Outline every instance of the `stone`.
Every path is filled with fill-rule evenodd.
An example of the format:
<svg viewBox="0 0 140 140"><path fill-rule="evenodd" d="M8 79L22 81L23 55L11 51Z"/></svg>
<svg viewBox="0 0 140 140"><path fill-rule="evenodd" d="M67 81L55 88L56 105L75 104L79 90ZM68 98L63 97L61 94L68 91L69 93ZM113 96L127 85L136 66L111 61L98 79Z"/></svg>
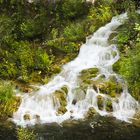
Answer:
<svg viewBox="0 0 140 140"><path fill-rule="evenodd" d="M106 102L106 111L111 112L113 111L112 102L109 98Z"/></svg>
<svg viewBox="0 0 140 140"><path fill-rule="evenodd" d="M30 115L28 114L26 114L23 116L24 120L30 120Z"/></svg>
<svg viewBox="0 0 140 140"><path fill-rule="evenodd" d="M80 76L79 76L82 81L87 80L85 79L90 79L96 77L99 71L97 68L89 68L91 69L87 69L80 72Z"/></svg>
<svg viewBox="0 0 140 140"><path fill-rule="evenodd" d="M108 94L109 96L114 98L115 97L122 92L123 89L122 88L121 82L120 84L116 79L117 78L111 77L110 79L104 82L98 84L97 87L99 88L100 92L104 94Z"/></svg>
<svg viewBox="0 0 140 140"><path fill-rule="evenodd" d="M94 116L96 114L97 114L96 110L92 107L90 107L86 115L86 118L90 118Z"/></svg>
<svg viewBox="0 0 140 140"><path fill-rule="evenodd" d="M66 114L64 113L68 111L67 110L64 106L60 106L62 107L59 107L57 112L59 113L57 114Z"/></svg>
<svg viewBox="0 0 140 140"><path fill-rule="evenodd" d="M99 109L102 110L103 110L104 99L103 98L101 95L98 95L97 98L97 104Z"/></svg>
<svg viewBox="0 0 140 140"><path fill-rule="evenodd" d="M74 105L78 102L77 101L75 98L72 102L73 106Z"/></svg>
<svg viewBox="0 0 140 140"><path fill-rule="evenodd" d="M67 94L68 93L68 89L67 86L64 86L60 89L63 91Z"/></svg>
<svg viewBox="0 0 140 140"><path fill-rule="evenodd" d="M58 114L63 114L68 110L66 109L67 101L66 99L68 91L66 86L64 86L59 90L57 90L53 93L55 98L57 98L59 100L60 106L57 111Z"/></svg>

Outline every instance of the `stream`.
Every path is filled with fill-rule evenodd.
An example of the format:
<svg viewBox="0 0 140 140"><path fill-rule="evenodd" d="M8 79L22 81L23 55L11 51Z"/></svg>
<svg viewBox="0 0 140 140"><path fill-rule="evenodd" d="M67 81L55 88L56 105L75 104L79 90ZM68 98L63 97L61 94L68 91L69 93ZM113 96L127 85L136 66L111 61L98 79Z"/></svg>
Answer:
<svg viewBox="0 0 140 140"><path fill-rule="evenodd" d="M79 53L77 57L72 61L66 64L62 67L62 71L57 75L52 78L49 83L45 85L39 86L39 90L30 94L25 93L22 97L22 101L17 112L14 113L12 120L15 124L12 124L11 127L5 123L0 125L0 140L16 140L16 125L23 126L29 127L34 130L37 135L36 139L39 140L108 140L140 140L140 127L136 126L130 122L134 119L133 117L139 108L139 103L130 95L128 91L126 82L117 74L113 71L112 66L120 57L117 48L117 44L110 44L108 40L111 34L115 32L115 30L128 18L126 13L112 18L111 22L107 24L103 27L99 28L94 34L87 38L86 43L82 45ZM89 80L98 81L102 75L105 80L109 80L111 76L115 76L116 82L122 85L122 91L117 97L112 97L107 94L103 93L98 86L94 88L90 85L83 90L87 93L82 92L76 93L75 89L79 88L81 85L79 77L81 71L91 68L97 68L98 72L97 76ZM66 112L62 114L58 114L58 109L61 105L60 101L54 96L54 92L61 89L64 85L67 88L68 92L66 96ZM94 108L97 113L92 118L86 119L85 118L90 108ZM98 103L98 95L100 95L104 100L102 109L99 108ZM106 108L108 98L112 104L112 110L108 111ZM28 119L25 119L25 115L29 115ZM77 102L73 103L74 99Z"/></svg>
<svg viewBox="0 0 140 140"><path fill-rule="evenodd" d="M130 119L133 119L134 114L135 114L139 107L138 103L128 92L127 85L123 79L112 70L112 66L119 58L119 53L117 49L117 44L110 44L108 40L111 34L115 32L115 31L127 18L127 14L125 13L118 16L112 18L111 22L107 24L103 27L99 28L94 34L87 38L86 43L81 46L80 51L77 57L72 61L66 64L62 67L62 71L51 80L48 84L40 86L38 91L28 94L25 93L22 99L21 105L19 107L18 111L13 114L13 120L16 124L24 126L27 125L33 125L39 122L40 124L47 123L51 123L53 122L60 123L71 118L75 120L84 119L87 113L90 108L94 108L94 110L102 116L111 116L123 121L127 122L131 122ZM122 86L122 91L116 97L112 97L105 93L101 91L99 87L102 83L96 86L96 90L90 85L84 88L84 92L80 91L76 91L76 89L81 87L79 76L81 71L91 68L95 68L99 71L96 77L89 79L95 82L98 81L103 76L105 81L109 80L112 76L116 79L116 82ZM53 94L64 86L67 88L68 92L66 96L66 106L65 108L66 112L62 114L58 114L58 111L61 105L61 101ZM100 109L98 103L98 97L100 96L104 102L103 103L103 107L104 108ZM108 99L112 105L112 111L108 113L107 107ZM75 104L73 102L76 100Z"/></svg>

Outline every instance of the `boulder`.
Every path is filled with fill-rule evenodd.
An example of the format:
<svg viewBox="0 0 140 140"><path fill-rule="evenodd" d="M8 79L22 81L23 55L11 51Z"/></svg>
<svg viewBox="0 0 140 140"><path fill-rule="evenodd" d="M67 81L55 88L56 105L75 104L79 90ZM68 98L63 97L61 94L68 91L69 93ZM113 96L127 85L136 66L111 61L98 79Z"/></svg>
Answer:
<svg viewBox="0 0 140 140"><path fill-rule="evenodd" d="M92 117L96 114L97 114L96 110L92 107L90 107L85 117L87 118L91 118Z"/></svg>
<svg viewBox="0 0 140 140"><path fill-rule="evenodd" d="M82 81L93 78L97 76L99 71L97 68L89 68L91 69L87 69L80 72L80 76L79 77Z"/></svg>
<svg viewBox="0 0 140 140"><path fill-rule="evenodd" d="M60 107L59 107L57 111L59 115L60 114L66 114L64 113L68 110L63 106L62 106Z"/></svg>
<svg viewBox="0 0 140 140"><path fill-rule="evenodd" d="M53 93L55 98L57 98L59 100L60 106L57 111L58 114L63 114L67 111L66 107L67 103L66 97L67 97L68 90L66 86L64 86L59 90L57 90Z"/></svg>
<svg viewBox="0 0 140 140"><path fill-rule="evenodd" d="M104 98L100 95L98 95L97 98L97 104L99 109L102 110L103 110L104 102Z"/></svg>
<svg viewBox="0 0 140 140"><path fill-rule="evenodd" d="M23 116L24 120L30 120L30 114L26 114Z"/></svg>

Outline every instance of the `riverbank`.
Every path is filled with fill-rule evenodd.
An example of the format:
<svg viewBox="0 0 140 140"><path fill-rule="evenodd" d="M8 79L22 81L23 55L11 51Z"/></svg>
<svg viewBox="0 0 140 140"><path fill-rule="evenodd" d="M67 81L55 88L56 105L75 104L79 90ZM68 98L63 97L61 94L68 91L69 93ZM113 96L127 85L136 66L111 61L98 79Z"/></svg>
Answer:
<svg viewBox="0 0 140 140"><path fill-rule="evenodd" d="M59 125L55 123L41 125L37 125L29 127L29 129L33 131L36 136L36 139L34 140L87 140L107 140L105 139L112 140L139 140L140 136L140 127L136 126L132 124L127 123L117 120L114 118L97 116L88 120L74 121L75 120L67 121ZM16 130L14 124L11 128L7 122L7 127L6 124L0 124L1 127L0 132L0 139L5 140L16 140L17 138ZM8 131L8 136L7 134Z"/></svg>

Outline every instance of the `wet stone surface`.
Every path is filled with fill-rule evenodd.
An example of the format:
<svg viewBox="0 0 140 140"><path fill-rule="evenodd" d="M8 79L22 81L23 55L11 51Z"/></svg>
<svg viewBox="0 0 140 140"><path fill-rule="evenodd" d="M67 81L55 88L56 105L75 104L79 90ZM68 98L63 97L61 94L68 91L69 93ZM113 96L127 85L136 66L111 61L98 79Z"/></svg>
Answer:
<svg viewBox="0 0 140 140"><path fill-rule="evenodd" d="M140 127L137 127L131 124L119 121L114 118L107 117L103 117L96 115L98 116L94 116L94 120L93 118L91 119L78 121L70 120L65 121L63 124L59 125L55 123L40 125L30 126L30 128L34 130L35 134L37 135L36 140L140 140ZM16 136L16 132L15 125L9 125L8 123L6 124L0 124L0 140L17 140Z"/></svg>

